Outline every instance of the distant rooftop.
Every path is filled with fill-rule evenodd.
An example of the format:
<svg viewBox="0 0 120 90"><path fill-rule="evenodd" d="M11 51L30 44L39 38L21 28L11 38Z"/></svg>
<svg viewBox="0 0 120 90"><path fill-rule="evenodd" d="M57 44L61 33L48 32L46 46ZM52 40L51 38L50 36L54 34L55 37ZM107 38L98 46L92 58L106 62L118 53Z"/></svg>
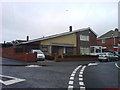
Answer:
<svg viewBox="0 0 120 90"><path fill-rule="evenodd" d="M120 31L116 29L117 30L111 30L104 34L97 38L100 39L113 37L120 37Z"/></svg>

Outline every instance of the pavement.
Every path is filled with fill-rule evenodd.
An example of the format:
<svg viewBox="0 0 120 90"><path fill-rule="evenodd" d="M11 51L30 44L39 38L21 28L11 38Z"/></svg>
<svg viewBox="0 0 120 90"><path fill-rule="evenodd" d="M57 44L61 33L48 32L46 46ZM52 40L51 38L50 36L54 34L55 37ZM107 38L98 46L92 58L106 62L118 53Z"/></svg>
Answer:
<svg viewBox="0 0 120 90"><path fill-rule="evenodd" d="M0 57L0 65L3 66L20 66L33 65L37 65L41 66L52 65L49 63L54 63L55 61L46 60L44 61L30 62L26 62L12 59Z"/></svg>

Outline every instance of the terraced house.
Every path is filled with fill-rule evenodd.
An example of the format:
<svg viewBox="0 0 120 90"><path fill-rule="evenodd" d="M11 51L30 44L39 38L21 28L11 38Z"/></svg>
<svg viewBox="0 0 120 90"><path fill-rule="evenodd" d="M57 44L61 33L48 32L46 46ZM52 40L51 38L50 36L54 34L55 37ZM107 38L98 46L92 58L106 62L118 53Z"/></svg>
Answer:
<svg viewBox="0 0 120 90"><path fill-rule="evenodd" d="M54 56L55 54L59 55L68 54L90 54L90 46L94 46L97 45L97 38L96 38L97 36L94 31L90 28L86 28L75 30L73 32L72 27L71 25L69 28L69 32L65 32L63 33L50 36L36 39L27 41L17 45L16 47L18 51L20 50L24 52L28 52L32 49L41 49L46 55L50 55Z"/></svg>

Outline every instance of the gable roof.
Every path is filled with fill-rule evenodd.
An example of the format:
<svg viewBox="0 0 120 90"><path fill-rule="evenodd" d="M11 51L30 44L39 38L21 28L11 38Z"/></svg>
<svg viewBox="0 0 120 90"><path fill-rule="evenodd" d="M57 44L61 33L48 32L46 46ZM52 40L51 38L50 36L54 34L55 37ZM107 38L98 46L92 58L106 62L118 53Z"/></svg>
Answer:
<svg viewBox="0 0 120 90"><path fill-rule="evenodd" d="M104 34L97 38L100 39L108 38L115 37L120 37L120 32L119 31L115 31L112 30L108 31L108 32Z"/></svg>
<svg viewBox="0 0 120 90"><path fill-rule="evenodd" d="M35 39L27 41L28 42L23 42L20 44L25 44L34 42L39 41L40 41L53 38L62 36L71 34L82 31L89 30L95 34L97 37L97 35L89 26L88 28L84 28L72 31L73 32L66 32L62 33L49 36Z"/></svg>

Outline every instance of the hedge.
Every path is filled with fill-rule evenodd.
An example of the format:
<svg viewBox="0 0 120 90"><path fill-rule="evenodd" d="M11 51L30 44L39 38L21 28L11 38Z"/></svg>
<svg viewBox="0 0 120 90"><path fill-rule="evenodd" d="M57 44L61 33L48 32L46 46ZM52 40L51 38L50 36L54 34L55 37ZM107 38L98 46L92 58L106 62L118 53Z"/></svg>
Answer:
<svg viewBox="0 0 120 90"><path fill-rule="evenodd" d="M97 57L99 56L89 55L62 55L64 56L60 55L62 56L58 56L58 58L77 58L90 57Z"/></svg>
<svg viewBox="0 0 120 90"><path fill-rule="evenodd" d="M50 60L54 60L54 57L49 55L45 55L45 59Z"/></svg>

